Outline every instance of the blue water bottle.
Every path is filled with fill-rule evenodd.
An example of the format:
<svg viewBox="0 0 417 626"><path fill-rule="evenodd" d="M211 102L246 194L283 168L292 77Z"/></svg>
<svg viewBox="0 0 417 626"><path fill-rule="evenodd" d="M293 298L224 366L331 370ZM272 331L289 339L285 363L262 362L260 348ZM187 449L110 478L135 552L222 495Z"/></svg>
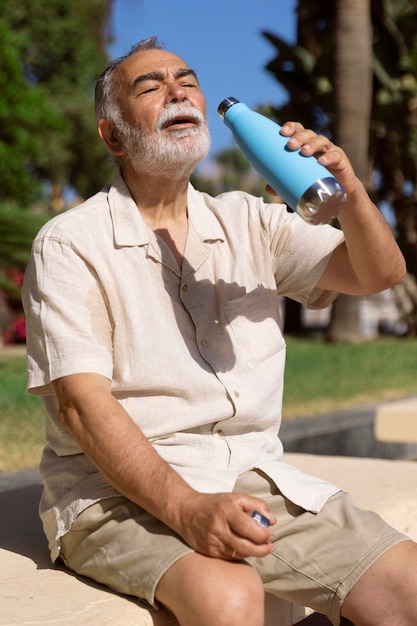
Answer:
<svg viewBox="0 0 417 626"><path fill-rule="evenodd" d="M285 202L306 221L312 224L327 223L331 218L336 216L346 199L346 194L341 184L312 156L303 156L299 150L290 150L287 146L288 138L280 134L280 127L277 123L250 109L232 96L220 102L218 113L232 133L238 145L253 167L282 198Z"/></svg>

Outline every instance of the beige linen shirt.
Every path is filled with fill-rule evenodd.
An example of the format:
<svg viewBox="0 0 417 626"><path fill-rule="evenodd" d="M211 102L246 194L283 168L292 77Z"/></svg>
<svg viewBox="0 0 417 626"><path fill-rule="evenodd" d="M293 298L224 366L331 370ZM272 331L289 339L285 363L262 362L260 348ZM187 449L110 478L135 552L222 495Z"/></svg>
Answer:
<svg viewBox="0 0 417 626"><path fill-rule="evenodd" d="M341 232L328 226L310 226L278 204L270 204L239 191L213 198L189 186L188 201L189 228L181 270L167 245L144 222L120 175L117 180L80 206L51 220L37 235L24 283L23 295L28 331L29 392L43 396L47 412L46 439L41 469L45 487L41 504L41 514L53 559L59 555L59 538L67 531L78 513L91 503L116 493L58 421L58 408L51 381L73 373L94 372L111 379L113 393L164 460L195 488L204 492L231 491L240 473L252 468L263 470L293 502L315 512L338 488L305 474L281 461L282 447L278 434L281 418L285 351L278 297L285 294L311 307L325 307L336 295L314 289L333 251L343 238Z"/></svg>

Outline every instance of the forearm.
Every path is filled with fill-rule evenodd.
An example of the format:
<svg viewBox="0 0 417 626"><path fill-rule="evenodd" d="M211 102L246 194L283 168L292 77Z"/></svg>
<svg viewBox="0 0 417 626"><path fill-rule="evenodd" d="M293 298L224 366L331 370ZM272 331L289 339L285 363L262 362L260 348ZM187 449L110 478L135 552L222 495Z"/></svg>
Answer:
<svg viewBox="0 0 417 626"><path fill-rule="evenodd" d="M347 258L352 270L357 285L354 292L365 294L378 292L388 288L400 282L404 276L405 270L405 264L403 256L393 236L389 226L379 210L372 202L362 184L357 180L357 188L349 194L345 205L339 215L339 221L344 233Z"/></svg>
<svg viewBox="0 0 417 626"><path fill-rule="evenodd" d="M371 201L363 186L356 176L345 153L331 142L327 137L316 135L313 131L303 128L301 124L293 122L286 122L280 132L289 137L288 146L291 150L300 149L305 156L313 156L332 173L345 188L347 195L347 200L338 217L345 236L345 242L336 248L322 276L317 284L317 288L353 295L364 295L381 291L393 286L402 280L405 274L405 264L404 259L392 235L390 228L377 208Z"/></svg>
<svg viewBox="0 0 417 626"><path fill-rule="evenodd" d="M110 393L103 379L94 375L83 374L64 378L54 384L60 403L60 420L90 459L111 484L122 494L178 532L180 523L179 516L179 504L194 493L191 487L157 454L152 446L121 405Z"/></svg>

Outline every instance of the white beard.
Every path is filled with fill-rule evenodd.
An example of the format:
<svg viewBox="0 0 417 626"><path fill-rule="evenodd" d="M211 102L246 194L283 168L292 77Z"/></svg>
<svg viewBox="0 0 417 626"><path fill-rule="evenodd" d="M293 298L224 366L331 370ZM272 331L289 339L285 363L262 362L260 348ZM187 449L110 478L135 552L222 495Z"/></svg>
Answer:
<svg viewBox="0 0 417 626"><path fill-rule="evenodd" d="M206 158L210 148L210 137L206 121L201 112L190 105L185 103L179 104L172 103L162 110L156 123L155 134L151 134L141 129L139 125L132 126L123 121L117 124L117 128L124 147L126 156L137 173L142 174L155 175L157 174L169 179L189 177L197 164ZM176 130L164 130L165 124L179 115L192 115L198 122L198 126Z"/></svg>

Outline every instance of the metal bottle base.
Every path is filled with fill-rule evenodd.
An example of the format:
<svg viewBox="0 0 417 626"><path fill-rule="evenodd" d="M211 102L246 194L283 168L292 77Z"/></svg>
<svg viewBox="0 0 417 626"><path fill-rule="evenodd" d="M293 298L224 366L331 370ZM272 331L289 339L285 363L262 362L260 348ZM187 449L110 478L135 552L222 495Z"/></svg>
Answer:
<svg viewBox="0 0 417 626"><path fill-rule="evenodd" d="M307 190L299 200L295 211L307 222L314 225L328 223L332 217L336 217L346 200L346 193L342 186L332 177L330 177L319 180L310 187Z"/></svg>

